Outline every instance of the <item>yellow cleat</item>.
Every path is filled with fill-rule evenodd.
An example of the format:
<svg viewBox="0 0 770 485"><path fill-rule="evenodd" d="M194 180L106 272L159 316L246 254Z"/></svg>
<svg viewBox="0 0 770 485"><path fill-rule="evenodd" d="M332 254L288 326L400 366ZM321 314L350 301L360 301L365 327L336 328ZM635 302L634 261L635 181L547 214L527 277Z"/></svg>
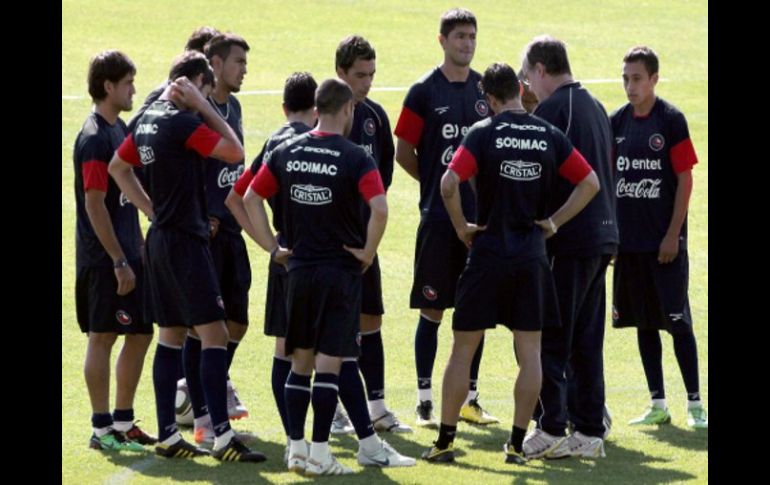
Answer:
<svg viewBox="0 0 770 485"><path fill-rule="evenodd" d="M474 399L470 400L467 404L463 405L460 411L460 418L465 421L481 425L485 425L500 422L500 420L485 411L478 402L478 396Z"/></svg>

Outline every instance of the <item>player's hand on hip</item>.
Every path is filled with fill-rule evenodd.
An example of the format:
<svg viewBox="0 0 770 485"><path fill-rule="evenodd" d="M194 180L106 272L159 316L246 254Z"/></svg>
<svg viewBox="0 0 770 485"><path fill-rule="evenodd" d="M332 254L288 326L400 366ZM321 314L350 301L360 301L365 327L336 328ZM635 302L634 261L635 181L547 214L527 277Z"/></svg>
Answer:
<svg viewBox="0 0 770 485"><path fill-rule="evenodd" d="M466 247L470 248L473 240L477 234L477 233L485 230L487 226L479 226L475 224L471 223L466 223L466 225L456 232L459 238L466 246Z"/></svg>
<svg viewBox="0 0 770 485"><path fill-rule="evenodd" d="M659 249L658 262L662 264L668 264L675 260L678 254L679 246L679 239L678 234L672 236L666 235L661 242Z"/></svg>
<svg viewBox="0 0 770 485"><path fill-rule="evenodd" d="M376 253L369 254L365 249L361 248L353 248L343 244L343 248L349 252L357 259L361 262L362 266L362 273L366 272L366 271L372 264Z"/></svg>
<svg viewBox="0 0 770 485"><path fill-rule="evenodd" d="M116 268L114 270L118 285L117 292L118 295L122 296L127 294L134 290L136 283L136 278L132 268L128 265L122 267Z"/></svg>
<svg viewBox="0 0 770 485"><path fill-rule="evenodd" d="M281 265L288 270L288 260L292 253L293 252L289 249L281 247L278 247L273 256L272 255L272 260L276 263Z"/></svg>

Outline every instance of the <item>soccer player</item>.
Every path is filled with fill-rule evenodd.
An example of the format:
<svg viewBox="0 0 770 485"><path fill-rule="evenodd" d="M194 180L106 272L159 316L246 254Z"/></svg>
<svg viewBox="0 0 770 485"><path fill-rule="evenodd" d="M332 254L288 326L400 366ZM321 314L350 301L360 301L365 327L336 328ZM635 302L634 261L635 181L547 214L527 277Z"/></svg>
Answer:
<svg viewBox="0 0 770 485"><path fill-rule="evenodd" d="M527 437L523 446L527 458L576 456L593 457L604 456L603 436L606 431L603 422L605 399L603 365L606 290L605 285L606 269L613 254L617 251L618 237L613 190L602 190L586 207L547 241L547 249L558 297L562 326L543 328L541 354L543 378L535 428ZM537 36L525 48L522 70L524 78L539 101L534 114L560 128L597 174L601 188L609 189L613 184L611 165L612 134L609 119L601 103L573 78L565 44L551 36ZM569 180L558 179L549 210L559 208L572 193L573 187ZM568 374L575 383L575 408L568 411ZM566 437L568 416L575 430ZM572 373L566 373L569 364Z"/></svg>
<svg viewBox="0 0 770 485"><path fill-rule="evenodd" d="M342 40L337 47L335 58L335 67L338 77L347 83L353 92L355 104L352 129L348 139L364 148L375 161L387 192L392 180L394 148L388 116L381 106L367 97L372 85L376 69L376 53L370 43L361 36L351 35ZM358 360L358 365L365 379L369 413L377 431L412 432L410 427L399 422L394 413L388 410L385 404L384 353L381 329L384 310L382 291L381 273L378 258L376 254L373 263L364 274L362 282L361 335L361 354ZM342 422L336 429L344 428L345 415L335 413L335 423ZM364 221L368 221L369 215L368 206L364 206ZM343 367L354 365L351 361L343 361Z"/></svg>
<svg viewBox="0 0 770 485"><path fill-rule="evenodd" d="M225 205L225 200L232 186L244 170L244 161L233 164L212 157L206 160L204 181L210 231L210 248L226 313L229 338L227 345L227 367L230 368L236 350L247 329L248 321L248 293L251 283L251 270L245 243L240 233L242 229ZM232 93L239 92L246 70L249 46L243 38L235 34L217 34L205 45L205 52L216 78L215 87L207 99L213 108L232 129L242 145L243 141L241 105ZM189 393L203 397L202 390L195 384L201 380L196 376L200 371L193 363L198 361L201 350L201 341L194 331L189 331L184 345L183 358ZM197 444L211 444L214 440L214 431L205 409L194 408L194 438ZM241 401L228 375L227 386L228 415L230 419L240 419L248 416L248 411ZM193 399L194 402L205 403L204 399Z"/></svg>
<svg viewBox="0 0 770 485"><path fill-rule="evenodd" d="M440 196L440 179L461 139L472 124L488 116L489 108L479 88L480 74L470 68L476 45L477 21L470 11L458 8L447 11L441 16L438 40L444 52L443 64L425 75L411 87L406 97L395 131L397 137L396 160L408 174L420 183L420 219L415 250L414 278L409 307L421 309L415 336L415 356L418 386L417 425L435 427L431 387L431 377L437 349L438 329L445 309L454 307L456 283L467 258L467 249L457 238ZM479 424L495 423L500 421L484 411L478 403L477 379L484 344L482 338L472 364L469 391L461 412L461 418ZM475 199L469 183L462 183L460 187L465 217L472 221L475 210Z"/></svg>
<svg viewBox="0 0 770 485"><path fill-rule="evenodd" d="M228 208L239 224L254 241L258 241L256 230L247 213L242 199L254 177L262 166L266 156L284 141L311 130L316 123L315 102L314 98L317 83L309 72L295 72L285 82L282 106L287 122L267 139L259 153L233 186L225 202ZM284 266L276 263L269 260L267 288L265 304L264 334L275 338L275 343L271 379L273 394L287 439L287 456L289 447L290 433L284 395L284 387L291 368L291 356L285 352L285 339L287 323L285 306L286 302L287 272ZM272 221L279 245L286 248L286 243L282 223L281 206L276 196L268 199L273 215Z"/></svg>
<svg viewBox="0 0 770 485"><path fill-rule="evenodd" d="M618 213L620 245L614 268L613 327L637 327L638 345L652 402L643 415L631 421L632 425L669 423L671 419L665 396L660 329L671 333L675 353L687 392L687 424L695 428L708 428L708 417L700 398L697 349L688 297L687 211L693 185L692 170L697 160L684 115L675 107L654 94L659 77L659 61L655 52L645 45L630 48L623 60L623 83L629 102L611 115L616 154Z"/></svg>
<svg viewBox="0 0 770 485"><path fill-rule="evenodd" d="M549 123L527 113L521 104L518 77L509 65L497 63L487 68L481 82L487 101L496 116L476 123L468 131L441 181L441 193L459 241L470 248L468 262L458 281L456 309L453 318L453 347L444 375L442 391L441 423L437 442L421 456L431 462L454 462L453 440L474 353L485 331L500 322L513 331L515 351L520 367L514 390L515 406L512 433L504 447L507 463L525 463L522 442L539 394L541 381L540 342L542 328L559 325L556 290L546 255L545 239L552 236L581 210L600 189L595 173L562 132ZM467 221L463 213L459 183L475 176L478 197L476 225ZM550 202L556 196L553 187L559 177L576 184L567 202L553 210Z"/></svg>
<svg viewBox="0 0 770 485"><path fill-rule="evenodd" d="M217 460L258 462L266 459L262 453L251 451L235 437L228 420L226 400L227 346L228 335L223 304L209 247L209 225L206 211L203 162L209 156L233 163L243 160L243 147L233 131L206 100L204 92L213 87L214 75L204 55L195 51L185 53L174 61L169 77L174 80L158 100L149 107L138 121L135 129L118 148L109 166L109 172L130 200L152 220L146 243L146 268L152 312L160 328L153 369L159 437L156 454L167 457L188 457L206 455L207 451L187 443L178 432L174 414L175 370L181 357L182 347L188 328L194 328L203 343L198 362L190 364L200 370L199 376L188 376L188 385L201 385L216 437L212 454ZM144 166L147 194L133 174L132 167ZM199 407L195 394L190 393L193 406ZM198 377L201 383L189 382Z"/></svg>
<svg viewBox="0 0 770 485"><path fill-rule="evenodd" d="M97 54L91 61L88 73L88 91L95 105L94 110L86 119L75 141L73 158L75 174L76 222L76 310L80 328L88 337L84 374L91 402L93 434L89 443L90 448L105 450L143 450L142 444L153 444L157 441L134 424L133 404L146 353L152 339L152 323L145 318L141 305L142 271L141 250L142 238L136 209L108 176L107 165L114 151L126 137L126 127L119 113L131 110L136 69L132 61L122 52L111 50ZM116 364L116 400L113 415L109 411L110 356L118 335L125 335L124 343Z"/></svg>
<svg viewBox="0 0 770 485"><path fill-rule="evenodd" d="M268 252L276 263L288 265L286 353L292 355L292 368L285 385L285 397L290 433L289 469L310 476L350 474L352 470L340 464L330 453L328 441L338 393L338 377L343 357L357 357L362 272L372 264L386 225L387 207L384 186L373 159L360 147L345 139L352 126L354 105L352 92L345 82L329 78L318 87L315 98L319 121L317 129L282 144L270 153L243 199L257 233L259 245ZM359 444L358 462L364 465L387 466L412 466L415 460L402 456L374 434ZM275 195L279 197L286 248L279 245L268 224L263 201ZM314 416L312 442L309 452L304 437L304 427L308 406L312 400ZM371 207L371 216L365 229L361 205L365 202ZM315 378L311 389L311 375L314 368Z"/></svg>

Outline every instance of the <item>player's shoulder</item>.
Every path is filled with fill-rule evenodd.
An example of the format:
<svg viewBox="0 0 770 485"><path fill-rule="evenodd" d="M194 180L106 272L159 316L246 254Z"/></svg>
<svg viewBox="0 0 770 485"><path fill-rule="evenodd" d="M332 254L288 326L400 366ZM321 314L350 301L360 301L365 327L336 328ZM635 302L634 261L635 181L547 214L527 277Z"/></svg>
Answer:
<svg viewBox="0 0 770 485"><path fill-rule="evenodd" d="M655 105L653 109L659 113L667 120L680 120L684 119L684 115L681 110L671 103L662 98L657 97Z"/></svg>
<svg viewBox="0 0 770 485"><path fill-rule="evenodd" d="M615 110L610 114L610 118L613 124L620 120L625 116L628 116L631 110L633 109L630 103L626 103L620 107Z"/></svg>
<svg viewBox="0 0 770 485"><path fill-rule="evenodd" d="M378 122L378 125L382 126L384 122L388 120L387 114L382 106L378 103L366 97L361 103L363 111L364 109L367 114L370 114L376 118Z"/></svg>

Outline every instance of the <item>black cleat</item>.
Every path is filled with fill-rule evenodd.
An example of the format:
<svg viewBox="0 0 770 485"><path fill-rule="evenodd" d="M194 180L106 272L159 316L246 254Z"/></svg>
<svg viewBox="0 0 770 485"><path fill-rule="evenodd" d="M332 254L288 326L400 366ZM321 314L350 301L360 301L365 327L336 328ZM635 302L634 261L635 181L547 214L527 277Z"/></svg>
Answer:
<svg viewBox="0 0 770 485"><path fill-rule="evenodd" d="M185 458L201 456L207 456L211 454L209 451L195 446L187 442L183 439L180 440L171 445L166 445L158 443L155 450L157 455L169 458Z"/></svg>
<svg viewBox="0 0 770 485"><path fill-rule="evenodd" d="M505 462L509 464L516 464L521 465L526 464L527 460L524 456L523 452L516 452L513 446L509 441L504 444L504 451L506 455Z"/></svg>
<svg viewBox="0 0 770 485"><path fill-rule="evenodd" d="M139 428L137 424L140 421L136 421L132 426L125 434L126 437L131 440L139 443L143 445L153 445L158 442L157 438L147 434L140 428Z"/></svg>
<svg viewBox="0 0 770 485"><path fill-rule="evenodd" d="M266 460L266 456L262 453L257 451L253 451L239 441L237 438L233 437L225 447L219 450L212 452L212 456L219 461L230 461L251 462L258 463Z"/></svg>

